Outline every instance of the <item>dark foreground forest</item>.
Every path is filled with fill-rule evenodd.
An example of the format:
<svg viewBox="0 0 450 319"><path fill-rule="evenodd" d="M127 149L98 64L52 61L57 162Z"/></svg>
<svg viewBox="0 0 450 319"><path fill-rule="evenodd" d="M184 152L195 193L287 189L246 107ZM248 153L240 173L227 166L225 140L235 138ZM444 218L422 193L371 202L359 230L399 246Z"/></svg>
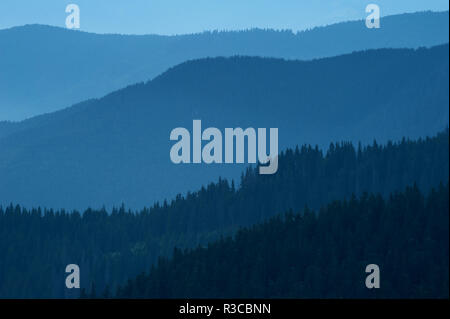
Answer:
<svg viewBox="0 0 450 319"><path fill-rule="evenodd" d="M376 263L381 267L383 288L377 293L387 297L448 297L448 189L440 184L447 185L449 174L449 129L434 137L417 140L360 147L347 143L331 144L326 154L316 147L305 146L283 152L279 158L279 169L276 175L259 175L256 167L247 169L239 185L222 179L199 190L136 212L121 207L112 211L88 209L82 213L39 208L29 209L13 205L0 209L0 298L22 298L79 297L80 291L65 289L66 264L79 264L81 272L81 287L88 292L93 283L97 292L113 296L121 285L118 297L143 296L168 297L183 296L364 297L370 294L363 285L365 263ZM206 246L245 227L265 222L253 229L241 231L234 241L229 239L212 244L208 250L200 249L183 255L177 249L172 261L162 260L150 274L126 285L127 280L149 270L161 256L171 257L176 246L180 250ZM279 217L267 223L270 218L289 211L303 212L301 216ZM323 209L318 216L304 210L305 206L316 211L336 200L341 200ZM426 201L421 193L428 194L433 187L437 188ZM395 194L412 185L417 185L402 194Z"/></svg>
<svg viewBox="0 0 450 319"><path fill-rule="evenodd" d="M402 193L394 193L385 201L381 196L364 194L360 199L352 198L348 201L335 201L316 213L306 209L300 214L289 213L273 218L269 221L238 232L234 239L230 237L211 244L206 247L183 253L176 249L171 260L161 258L156 267L152 267L148 275L140 275L118 291L117 297L122 298L366 298L370 297L397 298L449 298L449 191L448 184L433 191L425 198L415 186ZM377 264L380 269L380 289L367 289L365 283L365 267L370 264Z"/></svg>

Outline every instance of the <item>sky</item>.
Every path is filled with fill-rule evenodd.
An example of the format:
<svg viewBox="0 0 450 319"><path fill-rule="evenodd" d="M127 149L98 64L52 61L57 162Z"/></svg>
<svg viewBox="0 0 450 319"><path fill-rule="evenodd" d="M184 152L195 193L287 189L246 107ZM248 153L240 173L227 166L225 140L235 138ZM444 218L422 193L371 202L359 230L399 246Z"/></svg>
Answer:
<svg viewBox="0 0 450 319"><path fill-rule="evenodd" d="M208 30L240 30L256 27L260 28L289 29L296 31L343 21L361 19L366 18L365 7L371 3L379 5L382 16L407 12L426 11L424 10L441 11L448 10L449 6L448 0L285 0L70 0L0 0L0 29L35 23L65 27L65 22L67 15L65 9L68 4L77 4L80 9L80 30L99 33L146 34L162 34L166 35L196 33Z"/></svg>

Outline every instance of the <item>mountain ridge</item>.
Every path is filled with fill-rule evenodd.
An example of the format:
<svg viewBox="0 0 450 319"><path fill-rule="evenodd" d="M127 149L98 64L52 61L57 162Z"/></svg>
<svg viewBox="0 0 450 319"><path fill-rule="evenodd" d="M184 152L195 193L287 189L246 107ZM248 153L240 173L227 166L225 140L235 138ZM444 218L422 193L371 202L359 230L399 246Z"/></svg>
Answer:
<svg viewBox="0 0 450 319"><path fill-rule="evenodd" d="M406 48L402 49L383 48L379 49L370 49L343 54L338 56L317 58L310 60L291 60L282 58L251 56L241 56L237 55L228 57L201 58L188 60L169 68L165 71L152 79L145 81L134 83L108 93L98 98L88 99L74 104L65 108L61 109L55 111L37 115L30 118L19 121L0 121L0 129L3 127L33 126L34 123L45 122L62 114L66 117L70 114L76 113L84 110L91 105L103 99L110 99L128 90L139 89L145 89L158 82L174 76L177 77L180 72L183 68L189 68L196 65L205 63L208 61L219 61L246 60L256 60L285 64L292 62L299 65L301 64L320 63L342 59L350 58L353 56L359 55L395 52L416 52L423 51L427 47L420 47L413 49ZM435 49L441 48L448 50L449 44L445 44L434 46ZM0 130L0 139L2 137Z"/></svg>
<svg viewBox="0 0 450 319"><path fill-rule="evenodd" d="M102 36L120 36L143 37L163 37L170 38L187 36L185 37L221 33L236 33L252 31L256 31L280 33L290 33L296 35L311 31L324 29L332 26L349 24L357 22L365 22L365 19L355 19L353 20L347 20L328 24L312 26L301 30L295 30L287 28L283 29L267 28L255 27L240 29L215 29L198 32L189 33L171 34L145 33L147 34L119 33L102 33L73 29L69 29L60 26L37 23L32 23L4 28L0 30L0 31L17 30L29 28L39 28L53 30L57 29L63 31L79 32L87 34ZM433 15L448 14L450 11L443 11L426 10L422 11L408 12L383 16L379 19L390 19L394 17L398 17L416 15L422 15L431 14Z"/></svg>
<svg viewBox="0 0 450 319"><path fill-rule="evenodd" d="M242 55L309 60L317 57L334 56L365 49L388 47L410 47L431 46L448 42L448 12L429 12L383 17L383 28L375 30L367 29L362 21L351 22L314 29L295 34L281 31L268 31L222 32L168 37L152 35L146 36L100 35L52 27L38 27L41 31L37 32L33 26L22 28L0 30L0 67L3 71L0 76L0 120L18 120L60 109L87 99L99 97L131 84L152 79L169 68L187 60L209 57ZM25 90L27 94L21 94Z"/></svg>
<svg viewBox="0 0 450 319"><path fill-rule="evenodd" d="M366 145L375 139L380 143L405 137L415 138L433 135L448 126L448 44L427 49L380 49L313 61L291 61L275 59L245 57L201 59L183 64L146 83L140 83L112 93L101 99L87 101L67 110L19 123L15 132L0 138L1 203L17 202L27 206L63 207L67 209L119 205L122 201L131 207L140 207L199 187L221 176L237 179L247 165L175 165L170 161L169 150L173 144L169 139L170 131L176 127L192 128L193 119L201 119L204 126L222 129L228 127L279 127L279 150L299 143L316 144L324 149L331 140L359 141ZM379 123L383 123L383 130L379 130Z"/></svg>

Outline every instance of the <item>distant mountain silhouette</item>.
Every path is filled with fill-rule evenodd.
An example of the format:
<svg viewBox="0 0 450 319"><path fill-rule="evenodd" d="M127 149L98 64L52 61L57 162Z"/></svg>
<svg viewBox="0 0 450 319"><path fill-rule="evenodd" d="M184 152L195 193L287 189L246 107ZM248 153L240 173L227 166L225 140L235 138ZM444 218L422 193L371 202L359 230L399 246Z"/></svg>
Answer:
<svg viewBox="0 0 450 319"><path fill-rule="evenodd" d="M237 178L247 164L223 165L175 165L170 161L169 152L173 143L169 139L170 131L176 127L185 127L192 130L192 119L201 119L204 128L212 126L221 129L228 127L279 127L280 150L293 145L307 143L325 146L331 141L341 140L368 143L400 139L404 136L414 138L433 135L449 125L449 75L448 44L427 49L382 49L305 62L250 57L212 58L187 62L173 68L146 84L137 84L115 92L101 99L83 102L68 109L6 126L0 141L0 202L6 204L12 201L27 206L43 206L68 209L126 204L131 207L139 207L195 189L220 177Z"/></svg>
<svg viewBox="0 0 450 319"><path fill-rule="evenodd" d="M284 58L289 59L310 59L338 55L361 50L383 48L416 48L420 46L430 46L447 43L449 36L449 12L436 13L426 12L421 13L397 15L383 18L381 29L366 29L364 21L346 22L318 28L295 34L289 31L253 30L238 32L208 32L200 34L176 36L158 36L100 35L40 25L32 25L0 30L0 120L16 120L47 112L58 110L89 98L99 97L130 84L151 79L171 67L187 60L208 57L243 55Z"/></svg>

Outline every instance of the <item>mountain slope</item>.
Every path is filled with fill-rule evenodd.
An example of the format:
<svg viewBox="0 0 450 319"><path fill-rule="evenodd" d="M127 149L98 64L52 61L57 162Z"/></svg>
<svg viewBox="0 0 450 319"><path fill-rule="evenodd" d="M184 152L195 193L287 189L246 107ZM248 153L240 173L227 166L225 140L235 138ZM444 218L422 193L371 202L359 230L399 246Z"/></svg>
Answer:
<svg viewBox="0 0 450 319"><path fill-rule="evenodd" d="M288 31L254 30L239 32L216 32L179 36L155 36L99 35L39 25L24 26L0 31L0 120L16 120L60 109L89 98L99 97L130 84L150 79L165 71L170 67L190 59L221 56L244 55L285 58L290 59L309 59L343 54L359 50L382 48L416 48L420 46L432 46L448 42L448 12L437 13L426 12L383 17L382 29L366 29L364 21L346 22L301 32L295 34Z"/></svg>
<svg viewBox="0 0 450 319"><path fill-rule="evenodd" d="M438 188L425 198L417 188L409 188L403 193L394 193L386 201L375 195L365 195L358 199L334 202L323 208L318 215L308 210L300 215L290 213L273 219L263 224L242 230L233 238L228 238L188 252L175 250L173 260L161 259L148 275L140 275L121 288L116 298L334 298L449 298L449 213L449 184ZM371 264L376 264L380 270L380 289L367 289L365 268Z"/></svg>
<svg viewBox="0 0 450 319"><path fill-rule="evenodd" d="M28 206L79 208L119 205L123 202L132 207L140 207L199 187L222 176L237 178L246 164L176 165L170 161L169 152L174 143L169 140L170 131L178 126L192 130L192 120L201 118L203 128L211 126L222 130L227 127L279 128L280 150L303 142L324 147L332 140L345 140L370 144L375 138L379 143L406 137L414 138L433 135L448 126L448 68L448 45L427 49L394 49L374 50L307 62L254 58L224 58L206 59L184 63L172 69L146 84L136 84L97 100L90 100L68 109L12 125L0 140L0 202L6 204L12 201Z"/></svg>
<svg viewBox="0 0 450 319"><path fill-rule="evenodd" d="M181 249L203 246L224 236L232 234L241 227L261 223L279 213L302 210L306 206L317 209L335 200L350 200L353 195L365 197L364 192L376 193L387 199L392 193L414 184L422 191L427 193L442 182L448 184L449 170L449 135L448 130L430 138L357 148L348 143L333 144L326 153L307 145L288 150L279 156L280 167L277 175L258 175L256 168L247 170L238 186L223 179L192 192L138 211L127 211L124 206L111 211L86 209L82 214L65 210L26 209L19 206L0 207L0 270L0 298L45 298L78 297L78 292L71 289L64 289L65 265L73 263L79 264L82 272L81 287L88 289L94 281L98 292L109 286L111 292L131 278L147 270L162 256L170 256L175 246ZM346 225L349 215L342 215L333 220L333 226ZM403 208L400 214L414 214ZM335 251L346 253L351 251L339 248ZM432 220L436 211L426 216ZM280 235L280 242L286 238ZM324 237L320 231L317 236Z"/></svg>

